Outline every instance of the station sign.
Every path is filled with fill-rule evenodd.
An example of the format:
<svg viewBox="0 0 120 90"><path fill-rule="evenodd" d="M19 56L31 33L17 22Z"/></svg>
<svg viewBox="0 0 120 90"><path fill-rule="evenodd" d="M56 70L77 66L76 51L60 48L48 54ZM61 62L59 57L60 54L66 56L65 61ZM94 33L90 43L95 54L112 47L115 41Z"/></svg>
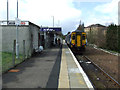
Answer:
<svg viewBox="0 0 120 90"><path fill-rule="evenodd" d="M8 24L7 23L7 21L0 21L0 25L11 25L16 25L15 21L8 21ZM22 21L17 23L20 25L29 25L29 22L27 21Z"/></svg>
<svg viewBox="0 0 120 90"><path fill-rule="evenodd" d="M40 31L54 31L61 32L61 28L59 27L41 27Z"/></svg>
<svg viewBox="0 0 120 90"><path fill-rule="evenodd" d="M21 25L21 20L19 18L15 18L15 25Z"/></svg>

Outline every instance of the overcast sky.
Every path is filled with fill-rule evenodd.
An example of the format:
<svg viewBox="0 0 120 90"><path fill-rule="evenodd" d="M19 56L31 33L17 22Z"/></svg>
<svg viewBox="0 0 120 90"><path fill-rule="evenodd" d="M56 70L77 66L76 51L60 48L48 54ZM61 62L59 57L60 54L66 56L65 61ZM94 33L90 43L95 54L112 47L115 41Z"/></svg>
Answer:
<svg viewBox="0 0 120 90"><path fill-rule="evenodd" d="M67 32L75 30L78 26L80 21L84 22L85 26L87 26L93 24L100 23L98 24L108 25L109 23L113 23L118 24L118 1L120 0L18 0L19 2L19 18L22 20L27 20L32 22L40 26L53 26L53 17L54 15L54 21L55 19L54 26L61 26L62 28L63 34L66 34ZM9 2L9 19L11 20L15 20L16 14L16 5L17 0L8 0ZM6 20L7 14L7 0L0 0L0 20Z"/></svg>

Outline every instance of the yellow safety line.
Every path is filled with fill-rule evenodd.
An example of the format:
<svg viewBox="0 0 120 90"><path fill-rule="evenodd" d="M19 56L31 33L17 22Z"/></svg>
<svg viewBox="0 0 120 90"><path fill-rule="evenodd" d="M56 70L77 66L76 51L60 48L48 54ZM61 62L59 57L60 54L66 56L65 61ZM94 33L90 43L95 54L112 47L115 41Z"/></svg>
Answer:
<svg viewBox="0 0 120 90"><path fill-rule="evenodd" d="M61 88L70 88L69 83L69 78L68 74L67 65L65 53L65 49L63 47L62 52L62 54L61 65L59 78L59 82L58 89Z"/></svg>

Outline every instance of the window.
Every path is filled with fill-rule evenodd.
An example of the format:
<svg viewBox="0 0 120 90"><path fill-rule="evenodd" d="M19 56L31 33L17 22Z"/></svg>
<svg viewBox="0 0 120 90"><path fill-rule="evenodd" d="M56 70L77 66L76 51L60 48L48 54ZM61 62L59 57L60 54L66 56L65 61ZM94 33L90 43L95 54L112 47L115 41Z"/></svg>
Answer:
<svg viewBox="0 0 120 90"><path fill-rule="evenodd" d="M73 35L72 38L72 40L75 40L75 35Z"/></svg>
<svg viewBox="0 0 120 90"><path fill-rule="evenodd" d="M82 36L82 39L85 40L85 36Z"/></svg>

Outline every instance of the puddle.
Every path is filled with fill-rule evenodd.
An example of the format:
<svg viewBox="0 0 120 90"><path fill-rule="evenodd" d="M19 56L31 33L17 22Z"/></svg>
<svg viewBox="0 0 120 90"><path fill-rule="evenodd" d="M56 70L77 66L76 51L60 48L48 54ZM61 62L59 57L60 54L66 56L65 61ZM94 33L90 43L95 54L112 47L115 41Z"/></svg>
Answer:
<svg viewBox="0 0 120 90"><path fill-rule="evenodd" d="M80 73L79 69L77 68L71 68L67 70L69 71L67 72L72 73Z"/></svg>
<svg viewBox="0 0 120 90"><path fill-rule="evenodd" d="M67 54L71 52L67 51L66 51Z"/></svg>

